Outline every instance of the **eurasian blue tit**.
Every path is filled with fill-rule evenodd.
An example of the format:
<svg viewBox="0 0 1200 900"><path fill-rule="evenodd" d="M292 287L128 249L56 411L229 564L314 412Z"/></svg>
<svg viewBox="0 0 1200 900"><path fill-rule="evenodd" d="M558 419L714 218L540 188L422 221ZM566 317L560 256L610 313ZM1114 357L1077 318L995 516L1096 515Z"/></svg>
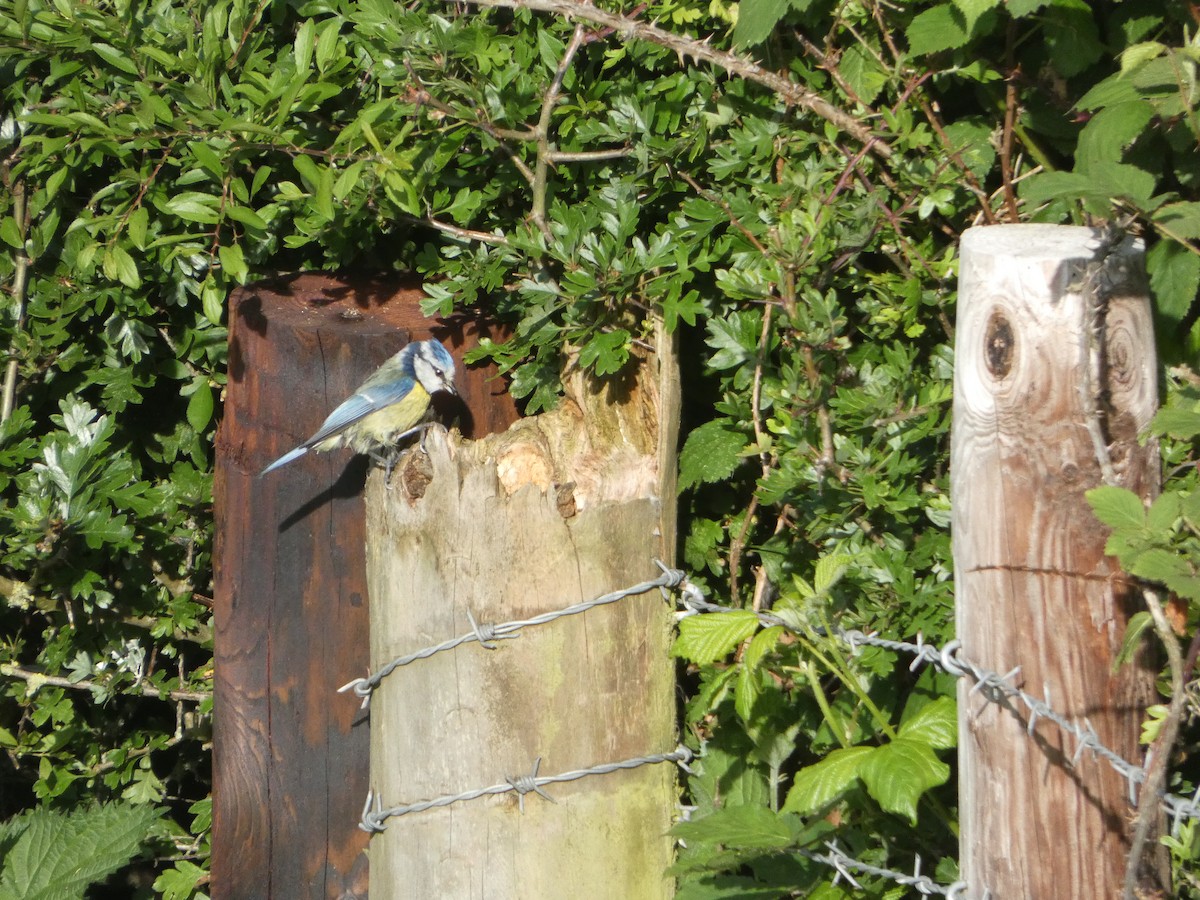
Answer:
<svg viewBox="0 0 1200 900"><path fill-rule="evenodd" d="M438 340L429 340L409 344L388 360L357 389L355 393L333 411L315 434L262 470L261 476L298 458L310 450L323 451L348 446L358 453L371 453L389 446L417 429L429 410L432 394L441 391L457 394L454 384L455 368L451 355Z"/></svg>

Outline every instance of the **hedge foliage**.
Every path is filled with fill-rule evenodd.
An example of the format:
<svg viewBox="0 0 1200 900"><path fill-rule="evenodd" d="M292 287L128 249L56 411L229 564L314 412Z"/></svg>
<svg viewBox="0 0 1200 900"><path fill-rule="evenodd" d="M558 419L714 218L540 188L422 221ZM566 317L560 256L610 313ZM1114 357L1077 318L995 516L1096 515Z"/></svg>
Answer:
<svg viewBox="0 0 1200 900"><path fill-rule="evenodd" d="M660 316L680 337L687 390L680 466L685 564L714 600L792 615L800 635L731 618L717 634L691 619L676 645L690 672L684 734L703 754L686 786L694 810L676 868L681 897L846 896L830 871L790 851L830 832L857 858L907 869L918 852L945 882L955 877L955 798L949 779L955 720L952 685L880 649L852 654L817 629L830 624L945 643L953 629L947 469L957 235L972 223L1118 221L1145 234L1168 398L1169 509L1144 528L1173 561L1141 574L1181 596L1189 635L1200 603L1193 455L1200 384L1188 363L1200 347L1194 300L1200 283L1197 79L1200 26L1188 4L1067 0L705 0L607 0L601 8L559 0L415 0L0 0L0 277L8 292L0 339L9 360L0 428L0 815L34 805L70 811L94 798L162 809L164 822L148 827L145 867L168 897L202 896L206 876L211 665L211 462L225 366L225 299L238 284L279 272L321 268L424 275L431 315L482 303L515 323L513 340L477 352L498 359L529 414L554 405L565 345L599 378L618 373ZM1181 891L1196 883L1192 830L1171 843ZM864 876L863 896L883 896L895 887ZM1173 789L1194 789L1185 771L1175 770Z"/></svg>

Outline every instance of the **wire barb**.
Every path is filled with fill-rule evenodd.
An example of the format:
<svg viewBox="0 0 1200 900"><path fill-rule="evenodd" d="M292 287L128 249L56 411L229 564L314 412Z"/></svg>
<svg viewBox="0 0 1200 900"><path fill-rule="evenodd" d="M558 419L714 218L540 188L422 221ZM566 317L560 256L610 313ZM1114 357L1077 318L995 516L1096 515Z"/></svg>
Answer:
<svg viewBox="0 0 1200 900"><path fill-rule="evenodd" d="M614 603L631 596L644 594L656 589L668 589L684 584L685 572L669 568L659 561L654 560L663 573L660 577L580 603L525 619L495 625L478 623L469 609L466 614L472 631L443 642L394 659L375 672L347 683L338 689L339 694L350 691L362 699L361 708L368 708L373 691L395 670L412 663L455 648L470 642L477 642L486 649L495 649L494 641L517 638L522 628L543 625L561 618L580 614L597 607Z"/></svg>

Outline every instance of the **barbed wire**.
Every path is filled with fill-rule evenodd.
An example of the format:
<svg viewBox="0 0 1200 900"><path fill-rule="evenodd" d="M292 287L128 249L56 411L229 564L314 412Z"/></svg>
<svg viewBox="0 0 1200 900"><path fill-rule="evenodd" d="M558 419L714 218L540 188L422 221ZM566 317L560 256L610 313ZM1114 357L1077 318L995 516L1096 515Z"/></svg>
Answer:
<svg viewBox="0 0 1200 900"><path fill-rule="evenodd" d="M368 793L358 828L370 833L378 833L386 830L387 819L476 799L483 796L501 794L514 791L518 794L519 809L524 812L524 795L533 792L554 804L554 799L541 788L545 785L572 781L594 775L600 775L657 763L674 762L686 769L687 764L693 757L692 751L683 745L668 753L637 757L618 762L603 764L550 776L538 776L541 756L535 761L528 775L508 776L504 783L425 801L385 809L372 789Z"/></svg>
<svg viewBox="0 0 1200 900"><path fill-rule="evenodd" d="M986 669L961 653L961 643L955 639L942 648L926 643L919 634L915 642L889 640L857 630L838 629L833 629L833 635L855 648L866 645L914 655L910 671L924 664L932 665L957 678L970 676L975 682L967 696L982 694L989 702L1000 703L1003 699L1019 701L1028 711L1027 733L1031 736L1040 718L1050 721L1077 740L1070 764L1075 765L1086 750L1103 759L1127 781L1129 802L1136 807L1138 786L1145 781L1149 758L1144 768L1131 763L1103 744L1086 716L1082 725L1063 716L1050 706L1049 687L1044 685L1044 698L1038 698L1015 686L1014 681L1021 671L1019 666L1003 674ZM686 576L679 582L678 591L685 611L679 614L680 618L701 613L724 613L741 611L706 601L702 590L687 580ZM1177 835L1179 825L1186 818L1200 818L1200 788L1191 798L1164 792L1161 803L1172 819L1172 833ZM794 632L802 631L779 615L759 611L754 614L766 626L780 626Z"/></svg>
<svg viewBox="0 0 1200 900"><path fill-rule="evenodd" d="M487 649L495 649L494 641L519 637L521 628L545 624L564 617L580 614L597 607L614 603L627 597L646 593L657 588L663 591L676 587L685 580L686 574L679 570L670 569L658 563L663 572L658 578L560 609L551 611L526 619L511 621L495 625L477 623L471 612L466 610L472 631L441 643L394 659L377 671L363 678L357 678L338 688L339 693L350 691L362 699L361 708L368 708L373 691L396 669L445 651L452 650L463 644L475 641Z"/></svg>
<svg viewBox="0 0 1200 900"><path fill-rule="evenodd" d="M944 886L921 874L921 857L917 855L912 875L862 862L846 854L837 845L835 840L825 843L826 853L800 849L799 853L807 858L830 866L838 872L832 883L835 887L842 878L858 890L863 889L850 872L854 871L878 876L914 889L923 896L940 895L956 900L966 900L968 888L967 882L960 880Z"/></svg>

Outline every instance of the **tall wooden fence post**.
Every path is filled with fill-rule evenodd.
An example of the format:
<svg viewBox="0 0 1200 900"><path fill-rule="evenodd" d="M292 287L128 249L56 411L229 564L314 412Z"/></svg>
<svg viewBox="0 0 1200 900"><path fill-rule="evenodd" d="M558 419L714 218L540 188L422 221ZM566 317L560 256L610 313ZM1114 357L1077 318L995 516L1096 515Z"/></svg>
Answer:
<svg viewBox="0 0 1200 900"><path fill-rule="evenodd" d="M597 388L576 373L558 410L523 420L504 434L466 444L431 434L425 454L413 453L386 484L381 474L371 476L367 498L373 666L471 631L470 616L483 625L525 619L658 577L653 559L673 559L677 377L671 352L648 357L627 380ZM671 609L657 590L523 631L489 650L473 642L398 669L384 680L372 697L372 785L385 808L505 783L506 777L526 775L540 758L539 775L551 775L676 749ZM537 796L494 795L393 818L371 842L372 898L485 898L489 900L556 900L563 897L666 898L672 896L670 827L677 796L674 765L659 763L549 786L554 803Z"/></svg>
<svg viewBox="0 0 1200 900"><path fill-rule="evenodd" d="M367 838L356 826L368 785L369 745L366 715L335 692L340 685L368 669L369 641L362 488L368 465L345 451L310 455L260 480L260 468L314 432L326 415L379 365L410 340L445 336L461 358L463 336L475 330L472 322L440 330L419 311L420 288L373 282L351 283L316 274L246 288L231 303L229 380L216 457L214 802L211 894L221 900L367 897ZM494 371L476 369L460 376L466 432L477 435L506 427L517 415Z"/></svg>
<svg viewBox="0 0 1200 900"><path fill-rule="evenodd" d="M1099 229L1030 225L972 228L963 235L956 345L951 473L958 632L964 655L988 670L1005 673L1019 666L1018 685L1073 721L1090 723L1102 743L1133 763L1140 761L1139 724L1153 693L1153 671L1141 663L1112 668L1127 622L1138 607L1137 593L1104 551L1106 536L1083 495L1102 483L1097 445L1104 446L1118 483L1148 498L1157 492L1159 464L1155 442L1137 442L1157 406L1155 353L1140 241L1106 242ZM1023 707L989 702L963 682L959 692L961 869L974 897L1011 898L1112 898L1120 896L1130 839L1128 785L1107 763L1085 754L1075 762L1075 742L1043 718L1027 734L1030 712ZM1087 326L1089 307L1099 313L1100 329Z"/></svg>

